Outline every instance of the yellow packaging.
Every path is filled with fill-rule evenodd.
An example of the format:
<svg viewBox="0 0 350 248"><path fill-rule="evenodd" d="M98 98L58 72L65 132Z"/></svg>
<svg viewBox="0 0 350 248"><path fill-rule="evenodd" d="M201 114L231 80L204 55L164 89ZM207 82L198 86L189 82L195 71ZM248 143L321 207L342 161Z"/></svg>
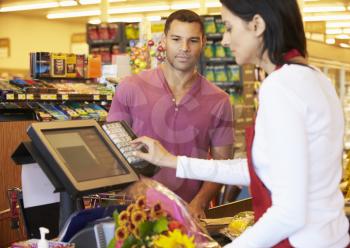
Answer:
<svg viewBox="0 0 350 248"><path fill-rule="evenodd" d="M67 77L70 78L75 78L77 75L76 67L77 63L77 58L75 54L67 54L66 57L67 73Z"/></svg>
<svg viewBox="0 0 350 248"><path fill-rule="evenodd" d="M66 71L66 54L56 53L52 53L51 56L51 77L65 77L67 76Z"/></svg>

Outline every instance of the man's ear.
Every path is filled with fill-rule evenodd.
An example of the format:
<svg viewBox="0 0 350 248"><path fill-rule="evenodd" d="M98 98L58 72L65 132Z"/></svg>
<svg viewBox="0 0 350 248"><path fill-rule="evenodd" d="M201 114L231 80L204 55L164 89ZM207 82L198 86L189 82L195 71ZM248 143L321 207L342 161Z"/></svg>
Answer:
<svg viewBox="0 0 350 248"><path fill-rule="evenodd" d="M161 44L164 49L166 46L166 35L164 32L161 37Z"/></svg>
<svg viewBox="0 0 350 248"><path fill-rule="evenodd" d="M203 49L204 49L206 45L207 41L207 39L205 35L203 35L202 41L203 39L202 48Z"/></svg>
<svg viewBox="0 0 350 248"><path fill-rule="evenodd" d="M255 32L256 36L262 36L266 28L266 24L264 20L260 15L256 14L253 18L249 23L250 28Z"/></svg>

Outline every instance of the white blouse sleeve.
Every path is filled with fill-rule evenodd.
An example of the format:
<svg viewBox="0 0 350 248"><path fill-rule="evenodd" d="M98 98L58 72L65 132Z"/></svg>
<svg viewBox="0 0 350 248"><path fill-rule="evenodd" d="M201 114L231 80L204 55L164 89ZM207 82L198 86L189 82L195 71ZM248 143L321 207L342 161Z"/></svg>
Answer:
<svg viewBox="0 0 350 248"><path fill-rule="evenodd" d="M178 156L177 165L176 176L182 178L187 178L213 182L225 184L236 185L249 185L250 181L249 173L246 159L220 160L208 160L202 159L190 158L183 156Z"/></svg>
<svg viewBox="0 0 350 248"><path fill-rule="evenodd" d="M305 118L306 108L301 99L275 82L268 82L273 84L263 85L260 92L260 103L257 122L256 124L265 135L265 143L269 165L262 169L268 170L268 177L264 178L269 182L272 200L272 205L258 221L227 247L243 248L272 247L281 241L289 237L305 225L306 218L309 164L308 163L308 144L305 123Z"/></svg>

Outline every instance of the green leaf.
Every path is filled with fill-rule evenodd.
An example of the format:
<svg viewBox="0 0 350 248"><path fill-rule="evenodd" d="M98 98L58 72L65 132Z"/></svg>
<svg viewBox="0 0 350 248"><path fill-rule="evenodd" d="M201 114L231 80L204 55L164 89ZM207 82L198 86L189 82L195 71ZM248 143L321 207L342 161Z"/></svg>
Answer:
<svg viewBox="0 0 350 248"><path fill-rule="evenodd" d="M156 235L157 234L163 233L163 232L168 230L168 221L166 217L161 217L160 219L156 221L154 227L153 226L153 231Z"/></svg>
<svg viewBox="0 0 350 248"><path fill-rule="evenodd" d="M115 224L115 231L119 226L118 220L119 216L119 213L116 209L113 213L113 217Z"/></svg>
<svg viewBox="0 0 350 248"><path fill-rule="evenodd" d="M144 221L144 222L140 224L139 229L140 227L140 236L143 240L146 236L152 236L153 234L153 230L155 223L155 222L148 221Z"/></svg>
<svg viewBox="0 0 350 248"><path fill-rule="evenodd" d="M109 243L107 247L108 248L115 248L116 242L115 238L113 238Z"/></svg>
<svg viewBox="0 0 350 248"><path fill-rule="evenodd" d="M130 248L134 245L137 244L137 241L133 235L130 235L124 242L122 248Z"/></svg>

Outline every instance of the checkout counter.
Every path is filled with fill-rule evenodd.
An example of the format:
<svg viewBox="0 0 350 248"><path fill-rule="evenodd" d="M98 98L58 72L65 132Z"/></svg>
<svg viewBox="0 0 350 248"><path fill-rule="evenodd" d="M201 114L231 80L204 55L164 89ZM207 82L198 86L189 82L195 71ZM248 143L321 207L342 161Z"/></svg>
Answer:
<svg viewBox="0 0 350 248"><path fill-rule="evenodd" d="M22 208L29 238L39 238L38 227L45 225L51 229L51 234L57 236L59 229L61 241L78 243L83 242L91 247L94 241L98 248L106 247L106 241L109 235L113 235L113 230L111 229L112 213L115 208L104 208L83 210L82 197L95 193L105 192L122 189L139 180L141 175L149 176L157 172L157 167L146 162L131 163L129 159L117 145L106 128L102 128L95 120L54 122L46 123L33 123L28 130L28 135L32 141L22 142L11 158L18 164L22 165L22 175L26 166L34 166L43 174L38 178L33 175L29 176L31 182L39 180L47 180L46 186L51 183L51 187L42 187L36 188L39 195L41 190L51 190L51 194L55 194L59 202L35 206L26 207L26 195L24 195ZM247 199L213 208L206 212L208 218L220 218L234 215L242 211L251 210L251 200ZM210 230L210 234L221 244L230 242L220 235L215 228ZM43 223L42 215L51 211L50 223ZM126 132L133 138L132 130L125 128ZM119 211L123 210L123 206L119 206ZM60 215L51 213L57 213L59 208ZM23 188L23 194L28 189ZM31 187L29 182L26 187ZM79 245L76 247L85 247ZM37 217L41 214L41 218ZM58 229L58 221L60 224Z"/></svg>

